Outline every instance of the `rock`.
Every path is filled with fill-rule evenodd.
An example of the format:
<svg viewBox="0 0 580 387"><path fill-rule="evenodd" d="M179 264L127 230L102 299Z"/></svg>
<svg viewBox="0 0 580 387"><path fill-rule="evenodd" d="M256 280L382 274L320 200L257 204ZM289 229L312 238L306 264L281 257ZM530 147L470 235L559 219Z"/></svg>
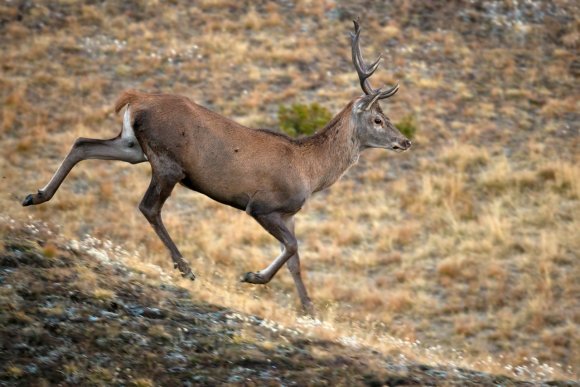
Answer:
<svg viewBox="0 0 580 387"><path fill-rule="evenodd" d="M109 319L114 319L118 318L119 315L120 314L107 311L101 310L103 311L100 311L101 316L106 318Z"/></svg>
<svg viewBox="0 0 580 387"><path fill-rule="evenodd" d="M167 317L167 312L163 310L156 308L152 307L148 307L143 309L142 315L147 318L154 319L163 319Z"/></svg>
<svg viewBox="0 0 580 387"><path fill-rule="evenodd" d="M149 344L149 340L145 337L137 333L131 331L125 330L120 332L119 337L124 341L131 344L135 344L139 346L146 346Z"/></svg>
<svg viewBox="0 0 580 387"><path fill-rule="evenodd" d="M228 378L228 383L240 383L244 381L244 377L243 377L239 375L233 375Z"/></svg>
<svg viewBox="0 0 580 387"><path fill-rule="evenodd" d="M174 362L181 363L185 363L187 362L187 358L185 356L178 352L169 352L164 358L169 361Z"/></svg>
<svg viewBox="0 0 580 387"><path fill-rule="evenodd" d="M165 319L168 315L166 311L155 307L126 306L125 309L130 315L135 316L140 316L145 317L151 319Z"/></svg>
<svg viewBox="0 0 580 387"><path fill-rule="evenodd" d="M25 371L30 374L32 375L36 375L37 374L39 370L38 366L35 365L37 364L31 363L25 367Z"/></svg>

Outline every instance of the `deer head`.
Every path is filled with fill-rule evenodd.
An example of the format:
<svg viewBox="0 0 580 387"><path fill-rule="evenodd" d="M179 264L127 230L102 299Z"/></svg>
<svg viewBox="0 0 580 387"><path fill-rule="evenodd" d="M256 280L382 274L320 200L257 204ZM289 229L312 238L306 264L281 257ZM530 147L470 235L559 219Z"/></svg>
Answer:
<svg viewBox="0 0 580 387"><path fill-rule="evenodd" d="M357 135L361 148L383 148L398 151L404 151L410 148L411 142L392 124L390 120L382 111L379 101L393 96L398 90L399 86L398 84L385 90L372 88L369 81L370 76L375 72L382 58L380 56L371 64L367 66L364 61L361 52L359 39L361 30L358 21L354 20L354 33L351 33L352 43L352 58L355 69L359 77L361 87L365 94L356 101L353 108L353 118Z"/></svg>

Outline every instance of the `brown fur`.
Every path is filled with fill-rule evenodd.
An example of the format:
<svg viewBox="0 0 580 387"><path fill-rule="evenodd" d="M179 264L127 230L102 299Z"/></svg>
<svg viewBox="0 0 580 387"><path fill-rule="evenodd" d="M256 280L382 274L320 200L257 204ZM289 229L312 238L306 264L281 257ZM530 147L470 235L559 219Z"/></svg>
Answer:
<svg viewBox="0 0 580 387"><path fill-rule="evenodd" d="M357 149L353 149L354 142L345 140L351 134L350 123L351 102L327 126L311 137L296 139L265 130L250 129L204 108L181 96L165 94L153 94L130 90L123 93L115 105L116 112L128 104L135 134L152 165L161 155L176 162L175 168L183 171L184 176L179 182L216 200L254 214L278 210L288 213L296 213L310 194L332 184L356 159ZM195 150L204 149L203 153Z"/></svg>

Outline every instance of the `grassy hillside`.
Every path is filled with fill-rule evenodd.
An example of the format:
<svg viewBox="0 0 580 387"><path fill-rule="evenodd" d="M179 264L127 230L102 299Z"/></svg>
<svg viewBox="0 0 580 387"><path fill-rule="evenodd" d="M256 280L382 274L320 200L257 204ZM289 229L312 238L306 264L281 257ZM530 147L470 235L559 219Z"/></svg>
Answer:
<svg viewBox="0 0 580 387"><path fill-rule="evenodd" d="M43 223L69 239L122 247L125 258L147 276L159 277L158 265L185 289L194 303L218 305L306 331L322 340L346 342L427 364L463 366L529 380L576 379L580 362L579 337L580 166L578 100L580 10L576 1L492 2L398 0L378 5L357 1L244 2L223 0L199 1L195 7L184 1L75 2L65 0L45 2L10 1L0 5L0 171L2 186L0 204L3 222ZM18 203L47 182L77 136L105 138L116 136L122 124L111 108L120 92L127 87L184 94L205 106L252 127L276 127L279 105L317 102L335 113L361 93L350 59L349 33L354 16L363 19L362 46L367 59L381 52L385 59L372 84L400 82L402 90L382 106L394 122L411 122L417 129L413 150L400 155L373 149L332 188L314 198L296 219L306 281L321 318L304 326L290 275L283 270L267 287L239 284L240 274L263 267L278 253L278 244L246 215L194 193L178 187L164 208L164 222L199 278L195 283L181 283L163 246L136 207L149 182L149 165L133 166L117 162L87 161L76 167L50 203L23 210ZM116 292L104 283L86 280L87 291ZM87 267L86 278L97 275Z"/></svg>
<svg viewBox="0 0 580 387"><path fill-rule="evenodd" d="M462 385L466 384L515 386L528 384L508 378L457 367L431 366L307 335L299 329L288 329L274 321L240 313L234 310L197 301L191 291L174 283L162 270L141 271L139 266L128 265L122 254L86 242L81 244L64 240L43 225L25 225L14 223L1 229L3 247L0 253L0 336L3 340L0 346L0 384L5 385L127 385L140 387L158 385L344 385Z"/></svg>

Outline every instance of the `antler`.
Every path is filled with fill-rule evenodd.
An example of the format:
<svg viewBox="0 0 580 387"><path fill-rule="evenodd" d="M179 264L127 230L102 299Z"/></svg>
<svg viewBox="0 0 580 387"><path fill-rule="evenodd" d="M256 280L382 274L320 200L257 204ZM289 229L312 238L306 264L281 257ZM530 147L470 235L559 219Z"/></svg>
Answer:
<svg viewBox="0 0 580 387"><path fill-rule="evenodd" d="M378 89L373 89L370 84L368 79L376 70L382 58L379 56L373 63L368 66L365 63L362 56L359 39L361 29L358 20L353 20L355 32L351 33L352 43L352 58L355 69L357 72L362 90L368 95L373 95L372 101L373 103L378 99L385 99L395 94L398 90L398 83L394 86L386 90Z"/></svg>

